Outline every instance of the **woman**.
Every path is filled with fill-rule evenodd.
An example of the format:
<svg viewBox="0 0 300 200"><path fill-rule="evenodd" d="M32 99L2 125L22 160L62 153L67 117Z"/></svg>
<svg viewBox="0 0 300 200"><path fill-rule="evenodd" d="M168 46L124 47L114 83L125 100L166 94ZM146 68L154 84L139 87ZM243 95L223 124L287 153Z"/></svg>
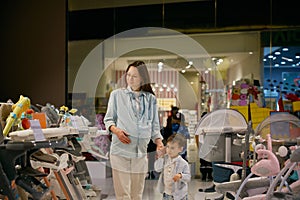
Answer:
<svg viewBox="0 0 300 200"><path fill-rule="evenodd" d="M150 80L148 71L144 62L140 61L136 61L128 66L126 73L126 88L117 89L112 92L109 99L107 111L104 120L107 130L109 130L112 135L111 149L110 154L110 159L113 175L114 188L117 200L121 199L142 200L142 196L145 182L145 177L148 170L147 146L151 138L157 147L156 150L160 150L164 148L162 141L162 137L160 133L160 129L157 106L157 102L150 84Z"/></svg>

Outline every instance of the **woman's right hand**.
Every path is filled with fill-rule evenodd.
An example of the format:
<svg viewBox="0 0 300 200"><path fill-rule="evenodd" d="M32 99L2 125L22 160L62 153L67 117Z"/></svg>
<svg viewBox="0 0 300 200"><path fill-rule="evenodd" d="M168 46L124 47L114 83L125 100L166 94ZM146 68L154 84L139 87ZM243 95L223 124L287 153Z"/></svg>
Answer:
<svg viewBox="0 0 300 200"><path fill-rule="evenodd" d="M125 144L127 144L131 143L131 141L129 137L129 134L123 130L119 128L116 127L116 131L114 132L117 136L120 141Z"/></svg>

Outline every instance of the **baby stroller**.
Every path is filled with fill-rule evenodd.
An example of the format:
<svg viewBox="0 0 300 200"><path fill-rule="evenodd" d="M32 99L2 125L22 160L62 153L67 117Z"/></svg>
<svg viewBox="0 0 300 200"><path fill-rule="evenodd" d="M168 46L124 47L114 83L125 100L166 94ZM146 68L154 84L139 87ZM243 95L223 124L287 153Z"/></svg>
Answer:
<svg viewBox="0 0 300 200"><path fill-rule="evenodd" d="M201 119L198 125L196 132L199 136L199 140L201 144L199 152L199 157L205 160L212 162L221 162L219 161L231 162L231 160L241 160L239 154L242 150L240 145L233 145L239 142L233 142L239 139L237 134L246 134L248 126L246 121L243 115L239 112L235 110L231 109L220 109L207 114Z"/></svg>
<svg viewBox="0 0 300 200"><path fill-rule="evenodd" d="M241 166L242 160L240 154L243 150L244 146L242 144L241 140L240 135L245 135L248 131L249 127L247 122L245 118L239 111L232 109L220 109L207 114L201 119L198 125L196 132L199 136L199 157L205 160L213 163L213 181L216 185L216 188L221 183L229 181L232 174L237 173L241 173L246 170L246 166ZM231 162L238 162L239 164L234 164Z"/></svg>

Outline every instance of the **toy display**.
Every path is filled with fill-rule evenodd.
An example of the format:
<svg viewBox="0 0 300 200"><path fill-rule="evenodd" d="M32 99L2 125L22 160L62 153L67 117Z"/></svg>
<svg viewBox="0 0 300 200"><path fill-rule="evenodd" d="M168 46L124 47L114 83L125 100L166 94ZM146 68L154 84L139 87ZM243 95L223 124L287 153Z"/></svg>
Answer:
<svg viewBox="0 0 300 200"><path fill-rule="evenodd" d="M241 81L237 81L235 85L232 88L231 102L231 106L245 106L249 104L247 103L256 103L259 107L263 107L263 96L262 92L258 86L253 85L249 83L251 81L247 80L239 80Z"/></svg>
<svg viewBox="0 0 300 200"><path fill-rule="evenodd" d="M9 199L55 199L53 200L62 199L72 200L81 199L101 199L101 190L98 186L91 185L91 179L85 162L85 158L82 154L82 149L81 145L78 141L82 132L82 128L77 122L75 114L78 109L70 109L65 106L61 106L60 111L49 105L43 106L41 111L35 108L34 111L31 107L29 98L21 96L19 100L16 104L9 104L1 105L1 116L6 122L3 133L0 125L0 140L2 148L0 150L0 198ZM31 119L39 120L41 127L39 130L44 137L43 140L36 141L34 128ZM101 145L108 155L108 144L99 140L96 143ZM16 125L16 130L11 129ZM88 123L81 123L86 126ZM80 117L79 121L83 121ZM85 130L89 130L88 126ZM41 122L44 122L43 127Z"/></svg>

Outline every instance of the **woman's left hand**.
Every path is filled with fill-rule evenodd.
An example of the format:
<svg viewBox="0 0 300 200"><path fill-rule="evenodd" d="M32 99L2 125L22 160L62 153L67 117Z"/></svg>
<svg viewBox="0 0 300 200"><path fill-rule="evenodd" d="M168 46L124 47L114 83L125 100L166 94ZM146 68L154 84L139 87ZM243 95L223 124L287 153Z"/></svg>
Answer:
<svg viewBox="0 0 300 200"><path fill-rule="evenodd" d="M164 145L161 139L159 138L155 140L156 147L156 151L160 151L160 150L164 149Z"/></svg>

